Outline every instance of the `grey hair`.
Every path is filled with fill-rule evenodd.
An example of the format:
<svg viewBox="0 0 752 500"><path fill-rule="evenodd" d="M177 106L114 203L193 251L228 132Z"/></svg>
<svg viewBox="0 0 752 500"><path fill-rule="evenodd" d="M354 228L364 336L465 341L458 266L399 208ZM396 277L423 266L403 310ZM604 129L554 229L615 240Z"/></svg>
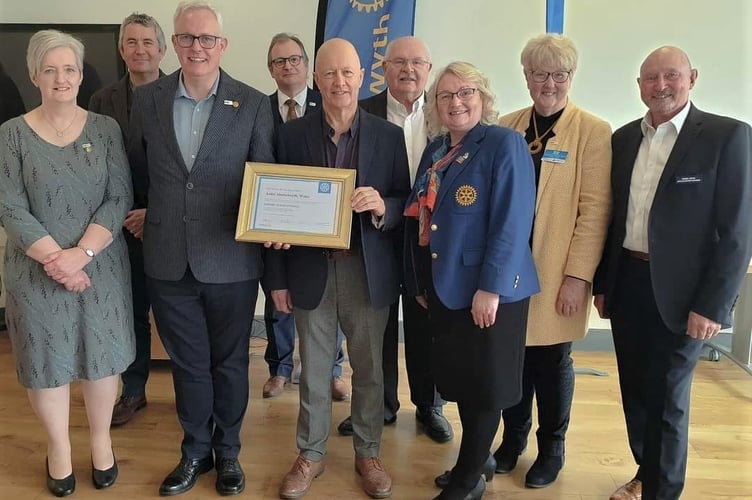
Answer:
<svg viewBox="0 0 752 500"><path fill-rule="evenodd" d="M62 47L70 48L76 57L76 61L79 71L83 72L84 47L81 41L69 34L56 30L42 30L35 33L30 39L27 51L27 67L31 80L35 81L41 68L44 57L52 50Z"/></svg>
<svg viewBox="0 0 752 500"><path fill-rule="evenodd" d="M196 10L208 10L213 14L218 23L221 32L223 28L223 21L221 13L213 6L208 2L197 0L188 0L186 1L181 1L176 8L173 18L173 24L175 24L180 17L188 12Z"/></svg>
<svg viewBox="0 0 752 500"><path fill-rule="evenodd" d="M151 28L155 31L160 50L164 51L166 48L166 42L164 32L156 19L149 15L142 13L134 12L125 18L121 24L119 32L118 44L120 48L122 48L125 28L131 24L137 24L147 28Z"/></svg>

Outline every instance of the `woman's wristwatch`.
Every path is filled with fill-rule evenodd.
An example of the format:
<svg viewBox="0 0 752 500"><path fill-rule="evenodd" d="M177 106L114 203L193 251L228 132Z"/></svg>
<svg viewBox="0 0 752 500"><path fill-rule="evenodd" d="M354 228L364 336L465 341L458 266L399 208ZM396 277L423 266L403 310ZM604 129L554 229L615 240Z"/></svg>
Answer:
<svg viewBox="0 0 752 500"><path fill-rule="evenodd" d="M83 251L87 256L93 259L95 257L95 253L92 249L83 247L79 245L77 247Z"/></svg>

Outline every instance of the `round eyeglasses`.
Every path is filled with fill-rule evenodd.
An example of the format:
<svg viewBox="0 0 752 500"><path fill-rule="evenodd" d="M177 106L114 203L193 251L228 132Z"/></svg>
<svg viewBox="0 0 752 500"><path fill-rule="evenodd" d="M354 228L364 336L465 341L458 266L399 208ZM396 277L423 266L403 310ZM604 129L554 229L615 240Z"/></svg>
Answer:
<svg viewBox="0 0 752 500"><path fill-rule="evenodd" d="M550 76L555 83L563 83L567 81L570 77L571 71L560 71L550 72L538 71L534 70L529 72L530 75L533 82L539 83L543 83L547 81Z"/></svg>
<svg viewBox="0 0 752 500"><path fill-rule="evenodd" d="M291 66L298 66L303 59L302 55L294 55L287 57L282 57L276 58L271 60L271 65L277 68L283 68L288 61Z"/></svg>

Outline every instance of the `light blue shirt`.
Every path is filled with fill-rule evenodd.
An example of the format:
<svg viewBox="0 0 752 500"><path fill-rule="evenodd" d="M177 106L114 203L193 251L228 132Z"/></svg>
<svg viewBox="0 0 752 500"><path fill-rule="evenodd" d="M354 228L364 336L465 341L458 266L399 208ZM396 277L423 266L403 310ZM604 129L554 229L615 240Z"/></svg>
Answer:
<svg viewBox="0 0 752 500"><path fill-rule="evenodd" d="M214 83L209 95L205 98L198 102L189 96L183 82L181 73L179 79L174 101L173 115L174 127L178 145L188 171L190 172L197 156L211 112L215 102L219 79L219 75Z"/></svg>

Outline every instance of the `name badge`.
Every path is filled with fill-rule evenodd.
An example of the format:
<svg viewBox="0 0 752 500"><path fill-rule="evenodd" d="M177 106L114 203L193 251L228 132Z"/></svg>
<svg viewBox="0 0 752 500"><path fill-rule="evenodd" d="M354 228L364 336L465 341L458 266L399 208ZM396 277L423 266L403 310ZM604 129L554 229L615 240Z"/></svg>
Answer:
<svg viewBox="0 0 752 500"><path fill-rule="evenodd" d="M546 149L542 157L542 161L545 161L553 163L564 163L568 156L568 151L556 150L550 149Z"/></svg>
<svg viewBox="0 0 752 500"><path fill-rule="evenodd" d="M702 182L702 176L698 175L693 175L695 176L677 176L675 180L676 184L687 184L698 183Z"/></svg>

